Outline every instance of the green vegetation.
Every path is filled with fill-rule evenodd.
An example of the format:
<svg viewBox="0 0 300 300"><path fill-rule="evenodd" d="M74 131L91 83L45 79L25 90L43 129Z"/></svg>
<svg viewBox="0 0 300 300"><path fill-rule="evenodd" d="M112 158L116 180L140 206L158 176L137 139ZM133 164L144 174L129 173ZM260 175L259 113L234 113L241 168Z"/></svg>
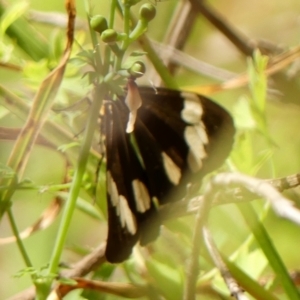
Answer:
<svg viewBox="0 0 300 300"><path fill-rule="evenodd" d="M232 113L237 130L234 149L221 171L239 172L258 178L270 179L298 173L300 168L298 129L300 125L299 86L297 63L297 49L288 51L298 43L298 30L291 27L292 19L296 24L297 18L293 14L297 6L297 1L267 3L257 2L264 7L261 12L248 8L248 1L233 1L229 9L226 1L215 1L214 6L236 28L248 28L249 37L266 37L274 43L257 43L250 58L245 55L239 47L230 43L218 29L209 27L203 15L188 23L184 38L177 37L186 52L221 69L219 73L196 67L183 52L173 52L168 56L168 47L152 43L152 39L172 44L173 32L172 14L176 15L177 1L141 2L137 0L85 2L78 4L76 28L72 27L72 1L66 11L53 1L53 7L44 7L43 23L37 19L42 8L34 0L30 5L24 1L11 1L7 4L0 3L0 199L1 235L0 244L1 270L0 299L6 299L34 285L36 299L46 299L55 284L76 285L79 281L68 276L72 273L72 264L80 260L106 239L107 225L105 176L98 121L104 97L122 93L128 79L134 77L139 85L159 82L158 76L166 87L188 89L208 94ZM298 252L299 226L276 215L267 200L258 197L252 201L215 206L209 211L208 226L219 251L231 273L250 299L300 299L297 286L290 277L300 264ZM137 248L129 260L119 265L110 265L102 259L89 275L89 279L99 281L98 292L83 287L70 293L65 299L115 299L119 297L149 299L183 299L189 275L186 271L193 247L192 239L196 215L181 213L182 217L166 221L158 240L145 248ZM230 299L230 293L204 246L198 257L200 269L197 275L196 292L199 299ZM296 188L283 194L299 205L299 194ZM229 89L225 89L228 74L240 79ZM69 24L51 18L50 11L59 11L55 16L69 17ZM208 189L210 176L202 185L199 195ZM165 65L160 57L161 53L167 56ZM232 194L228 202L237 202ZM83 272L71 277L85 277ZM31 232L23 230L33 225ZM262 12L273 9L267 16ZM245 37L246 46L252 45ZM219 91L212 95L207 91ZM281 27L276 23L280 17ZM154 68L159 76L154 75Z"/></svg>

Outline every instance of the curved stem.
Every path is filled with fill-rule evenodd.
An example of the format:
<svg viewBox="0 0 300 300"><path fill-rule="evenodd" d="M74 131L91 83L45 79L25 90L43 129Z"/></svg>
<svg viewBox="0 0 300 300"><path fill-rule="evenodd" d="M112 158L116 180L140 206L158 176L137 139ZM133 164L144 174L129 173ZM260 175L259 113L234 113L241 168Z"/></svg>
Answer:
<svg viewBox="0 0 300 300"><path fill-rule="evenodd" d="M55 274L57 273L58 267L59 262L71 220L75 207L77 198L80 190L81 184L89 154L89 152L92 142L95 128L97 124L98 117L99 111L106 88L102 85L100 85L96 88L95 97L90 108L90 115L88 121L82 146L79 157L78 164L76 169L74 178L66 205L63 214L59 230L54 248L53 254L50 263L48 271L48 275Z"/></svg>
<svg viewBox="0 0 300 300"><path fill-rule="evenodd" d="M7 212L10 224L13 231L14 236L15 236L18 247L21 254L23 258L27 268L31 267L33 266L27 253L24 246L19 234L19 231L16 224L11 208L9 207L7 210ZM35 277L34 274L33 276L32 274L31 276L34 281Z"/></svg>

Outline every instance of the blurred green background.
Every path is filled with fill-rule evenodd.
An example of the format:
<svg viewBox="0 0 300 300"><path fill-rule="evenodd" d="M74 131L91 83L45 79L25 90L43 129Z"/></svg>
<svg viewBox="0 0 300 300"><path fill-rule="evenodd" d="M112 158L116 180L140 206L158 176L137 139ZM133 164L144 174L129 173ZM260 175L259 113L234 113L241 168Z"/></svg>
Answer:
<svg viewBox="0 0 300 300"><path fill-rule="evenodd" d="M266 114L269 133L276 146L268 148L264 139L256 133L251 134L251 157L246 157L244 172L263 178L281 177L299 172L300 166L299 150L300 146L300 119L299 74L291 79L287 77L288 67L284 72L286 86L280 80L281 86L271 86L277 92L268 94ZM225 0L208 1L231 24L251 40L265 40L284 49L289 49L299 44L300 26L300 3L296 0L277 1L257 0L247 1L241 0L223 1ZM184 48L184 52L202 61L235 73L245 73L247 69L247 60L226 37L210 24L203 17L199 16ZM0 83L7 89L21 96L25 95L28 104L47 72L50 61L43 60L36 62L32 60L24 53L6 36L1 36L1 62L9 55L9 62L22 65L23 72L18 72L0 66ZM237 249L249 235L249 231L234 205L228 205L214 208L210 216L210 224L213 235L222 253L229 255ZM62 259L68 263L76 262L82 254L99 244L106 237L106 226L104 222L95 219L78 210L74 215L67 241L67 248ZM58 151L37 145L32 152L24 177L39 186L55 185L61 183L65 174L65 158ZM288 221L280 219L270 211L265 221L265 226L289 271L298 269L300 264L298 249L300 240L300 228ZM29 276L25 275L19 278L13 276L25 267L15 243L0 246L0 299L5 299L30 286ZM15 193L13 208L20 230L30 226L40 215L53 199L55 193L24 189ZM157 246L163 256L170 251L177 252L179 257L188 255L188 241L184 239L192 233L194 217L185 217L177 222L169 222L166 227L174 231L171 235L168 229L164 229ZM24 243L33 262L37 268L45 266L49 260L59 224L59 216L50 227L29 237ZM60 107L68 106L84 97L89 88L76 67L76 63L71 63L56 103ZM173 0L165 0L156 2L157 16L150 26L147 35L158 42L162 40L177 2ZM53 58L51 64L55 65L61 54L64 46L64 29L49 25L31 22L48 45ZM223 92L210 96L230 110L237 120L237 103L246 97L251 98L248 88L244 87ZM258 247L255 251L245 250L244 255L240 253L240 264L252 275L258 271L258 266L267 266L260 274L269 275L270 270ZM84 127L85 111L76 110L52 116L54 121L65 122L67 128L74 135L80 134ZM181 68L175 78L181 86L201 85L218 82L202 74ZM62 1L36 1L28 1L25 16L32 10L65 13ZM24 122L6 110L3 98L0 103L0 126L20 128ZM75 33L77 42L74 48L73 59L81 49L91 49L88 31L79 30ZM0 140L0 162L5 164L13 145L13 141ZM109 1L92 1L93 14L107 15L109 7ZM12 235L6 216L1 223L0 238ZM94 205L95 210L100 211L92 195L83 190L80 197ZM271 157L262 162L257 172L253 173L253 167L261 157L269 149ZM84 3L77 0L77 16L85 23ZM298 188L286 194L299 204ZM263 200L258 200L253 204L263 213ZM146 74L140 83L148 83L152 81ZM175 248L177 237L185 241L181 246L181 240ZM8 6L22 1L6 1ZM240 132L251 131L246 125ZM67 299L78 299L75 293ZM122 30L121 21L115 27ZM5 46L11 46L12 55ZM178 263L183 264L182 260L178 257ZM297 68L296 62L292 67Z"/></svg>

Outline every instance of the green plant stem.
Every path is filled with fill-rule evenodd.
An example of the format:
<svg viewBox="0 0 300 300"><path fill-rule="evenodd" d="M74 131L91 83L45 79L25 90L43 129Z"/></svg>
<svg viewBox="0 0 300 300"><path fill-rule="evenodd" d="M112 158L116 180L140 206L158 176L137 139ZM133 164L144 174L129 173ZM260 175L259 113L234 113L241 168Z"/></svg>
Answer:
<svg viewBox="0 0 300 300"><path fill-rule="evenodd" d="M106 74L106 76L109 72L110 62L111 52L112 54L110 47L107 45L106 44L104 51L104 59L103 70L103 74ZM110 15L108 24L108 28L112 29L114 25L115 15L115 13L117 5L117 0L112 0L111 2L110 11Z"/></svg>
<svg viewBox="0 0 300 300"><path fill-rule="evenodd" d="M124 55L125 52L128 47L129 43L130 25L130 7L127 3L123 6L123 10L122 8L120 9L123 15L123 22L124 32L126 36L125 40L124 40L120 49L118 52L120 53L117 53L115 51L116 57L114 63L114 70L117 71L121 69ZM116 9L116 5L114 8Z"/></svg>
<svg viewBox="0 0 300 300"><path fill-rule="evenodd" d="M127 36L127 40L128 39L130 31L130 6L128 5L124 5L123 14L124 28L124 32Z"/></svg>
<svg viewBox="0 0 300 300"><path fill-rule="evenodd" d="M150 60L166 86L173 89L178 89L179 87L176 81L170 73L159 56L157 54L153 48L149 40L145 34L143 34L138 40L144 51L147 52L147 56ZM132 16L131 19L135 27L136 22Z"/></svg>
<svg viewBox="0 0 300 300"><path fill-rule="evenodd" d="M289 299L294 300L300 300L300 295L292 281L281 259L273 245L273 244L264 227L259 221L251 204L249 203L243 203L238 206L246 222L251 229L256 239L267 258L270 264L276 275L280 280L285 291Z"/></svg>
<svg viewBox="0 0 300 300"><path fill-rule="evenodd" d="M7 213L11 227L13 231L14 236L15 236L18 247L21 254L24 260L26 267L28 268L33 266L27 253L24 246L19 234L19 231L16 224L11 208L7 208ZM32 274L31 276L34 281L35 277L34 274L33 276Z"/></svg>
<svg viewBox="0 0 300 300"><path fill-rule="evenodd" d="M101 56L100 45L98 40L97 35L95 31L91 29L89 20L89 16L87 16L88 20L89 28L90 33L92 42L95 52L95 56L94 56L96 61L97 71L100 75L100 73L103 68L103 66Z"/></svg>
<svg viewBox="0 0 300 300"><path fill-rule="evenodd" d="M101 54L99 42L97 37L97 33L91 28L90 21L90 5L89 1L84 1L86 15L89 28L89 30L93 46L93 47L95 51L95 56L97 71L100 75L100 71L104 68L101 57Z"/></svg>
<svg viewBox="0 0 300 300"><path fill-rule="evenodd" d="M147 56L150 60L159 74L161 78L167 87L173 89L178 89L179 87L176 81L173 77L169 72L168 70L161 59L157 54L153 48L148 38L144 35L142 35L139 40L139 42L141 45L144 51L147 52Z"/></svg>
<svg viewBox="0 0 300 300"><path fill-rule="evenodd" d="M105 87L103 85L99 85L96 89L95 96L90 109L90 113L81 150L79 155L78 164L75 173L68 199L65 206L59 230L54 248L53 254L50 263L48 271L48 276L50 276L57 273L59 261L62 253L66 237L69 227L79 193L83 176L85 172L85 168L87 163L90 148L92 143L94 132L96 126L100 108L105 91ZM49 288L50 289L51 282L48 282Z"/></svg>
<svg viewBox="0 0 300 300"><path fill-rule="evenodd" d="M23 243L19 235L19 231L16 224L11 208L7 208L7 213L11 227L13 231L14 237L15 235L16 240L19 250L27 268L33 268L33 266L28 255L26 251ZM45 299L43 291L43 286L40 286L39 280L38 282L37 279L37 275L31 272L30 275L32 280L35 285L36 289L36 300L41 300Z"/></svg>
<svg viewBox="0 0 300 300"><path fill-rule="evenodd" d="M185 284L184 291L183 300L192 300L196 299L195 294L196 296L196 283L199 272L199 261L200 251L204 244L203 235L203 227L207 221L209 212L211 207L211 203L217 190L212 183L209 183L205 192L203 196L203 200L200 205L195 219L195 225L193 233L192 242L192 250L187 267L187 276Z"/></svg>
<svg viewBox="0 0 300 300"><path fill-rule="evenodd" d="M110 12L110 16L109 21L108 28L113 28L114 24L115 14L117 6L117 0L112 0L111 3Z"/></svg>
<svg viewBox="0 0 300 300"><path fill-rule="evenodd" d="M103 70L103 74L108 74L109 72L110 62L111 50L109 46L107 45L105 46L104 55L104 61Z"/></svg>

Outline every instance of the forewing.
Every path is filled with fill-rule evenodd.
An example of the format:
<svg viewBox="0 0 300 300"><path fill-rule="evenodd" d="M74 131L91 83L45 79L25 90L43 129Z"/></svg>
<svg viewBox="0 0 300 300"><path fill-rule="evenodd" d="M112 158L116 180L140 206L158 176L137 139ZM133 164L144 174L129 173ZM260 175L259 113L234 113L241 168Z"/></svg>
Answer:
<svg viewBox="0 0 300 300"><path fill-rule="evenodd" d="M139 90L143 101L142 107L139 109L134 133L138 142L139 147L149 179L149 184L153 193L158 199L160 203L164 203L182 199L186 191L186 185L191 182L200 182L204 175L220 166L229 154L233 141L234 129L231 117L223 108L205 97L191 93L174 91L162 88L155 89L146 87Z"/></svg>
<svg viewBox="0 0 300 300"><path fill-rule="evenodd" d="M142 101L142 105L138 110L133 132L129 134L125 132L128 122L129 111L122 97L116 101L106 101L104 105L105 110L104 117L106 144L107 174L107 193L109 224L106 253L109 262L121 262L129 256L134 245L139 239L142 245L154 239L158 234L160 221L153 202L161 204L182 199L186 192L187 184L196 182L199 184L204 175L220 166L229 154L233 142L234 128L230 115L221 107L207 98L191 93L174 91L162 88L155 89L147 87L138 88Z"/></svg>

